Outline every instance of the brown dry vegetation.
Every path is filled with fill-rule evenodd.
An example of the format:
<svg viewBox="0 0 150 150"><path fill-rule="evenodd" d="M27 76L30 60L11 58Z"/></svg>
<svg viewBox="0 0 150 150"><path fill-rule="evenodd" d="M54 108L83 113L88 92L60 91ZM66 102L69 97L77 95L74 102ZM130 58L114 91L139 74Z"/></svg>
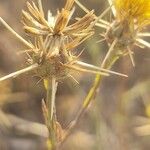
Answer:
<svg viewBox="0 0 150 150"><path fill-rule="evenodd" d="M133 67L128 56L123 57L113 66L113 70L127 74L128 78L119 77L114 75L107 77L103 80L96 98L92 103L84 115L80 120L75 130L65 142L62 149L65 150L134 150L150 150L150 66L150 52L148 48L142 49L135 47L134 55L136 67ZM0 150L42 150L46 149L45 142L47 131L43 125L44 121L41 105L42 98L45 97L45 92L43 82L39 82L39 77L31 77L31 75L25 74L16 78L0 83ZM74 75L79 84L68 78L63 80L59 85L57 93L56 103L57 109L57 117L63 128L72 120L73 120L81 105L83 99L86 95L94 79L94 75L84 73L82 74L74 72ZM0 75L2 76L9 73L24 67L26 57L18 53L25 48L15 37L0 24ZM21 17L21 11L25 6L25 0L0 0L0 16L17 32L24 37L26 37L22 28ZM107 43L96 43L100 37L98 33L102 31L98 28L96 28L96 35L80 45L76 51L79 54L83 48L85 49L81 57L84 61L98 66L102 60L108 48ZM95 9L96 14L100 14L109 5L103 0L87 0L85 3L86 8ZM50 9L55 14L57 8L61 8L64 4L64 0L43 0L45 10ZM77 6L75 16L83 16L84 12ZM104 18L109 20L110 16L109 15Z"/></svg>

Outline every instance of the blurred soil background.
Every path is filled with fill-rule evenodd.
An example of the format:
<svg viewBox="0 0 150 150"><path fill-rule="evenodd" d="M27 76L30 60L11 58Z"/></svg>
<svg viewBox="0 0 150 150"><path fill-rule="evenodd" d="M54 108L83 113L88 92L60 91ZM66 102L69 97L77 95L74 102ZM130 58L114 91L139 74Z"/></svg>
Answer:
<svg viewBox="0 0 150 150"><path fill-rule="evenodd" d="M125 57L119 60L112 69L127 74L130 78L125 78L116 76L106 77L103 81L96 99L82 118L81 118L75 131L67 140L63 146L63 150L145 150L150 150L150 68L150 50L134 47L134 55L136 66L133 68L128 56ZM0 83L0 150L46 150L45 141L46 134L45 127L43 127L44 121L41 106L41 100L45 97L45 93L43 83L38 81L40 79L29 74L25 74L16 78ZM64 128L74 118L80 107L94 79L94 76L89 74L74 73L74 75L79 82L79 85L71 79L66 79L60 83L57 93L57 111L58 119ZM26 48L0 23L0 76L7 74L20 69L26 66L26 56L18 53ZM0 16L16 31L25 38L28 38L23 31L21 20L21 13L22 9L26 9L26 0L0 0ZM81 59L86 62L96 65L100 65L108 49L107 43L95 43L102 38L98 34L104 31L96 27L96 35L85 42L75 50L75 53L79 54L83 48L84 50ZM108 6L107 0L82 0L81 2L89 9L95 9L95 13L99 14L105 10ZM55 16L57 8L62 8L64 5L64 0L43 0L43 5L46 13L49 8ZM84 15L84 12L77 7L74 16L79 17ZM110 14L104 18L110 21Z"/></svg>

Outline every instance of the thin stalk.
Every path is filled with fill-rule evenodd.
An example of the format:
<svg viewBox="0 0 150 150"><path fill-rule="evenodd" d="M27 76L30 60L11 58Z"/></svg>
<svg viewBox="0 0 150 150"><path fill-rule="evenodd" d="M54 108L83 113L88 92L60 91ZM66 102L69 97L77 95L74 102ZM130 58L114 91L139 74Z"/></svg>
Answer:
<svg viewBox="0 0 150 150"><path fill-rule="evenodd" d="M47 79L47 89L46 87L47 92L47 96L46 103L48 112L47 119L47 126L49 133L48 142L49 140L50 145L49 150L54 150L56 149L56 145L57 141L56 140L56 136L54 127L55 125L55 121L53 115L54 108L55 102L55 97L57 84L55 78L52 78L52 81L51 79Z"/></svg>

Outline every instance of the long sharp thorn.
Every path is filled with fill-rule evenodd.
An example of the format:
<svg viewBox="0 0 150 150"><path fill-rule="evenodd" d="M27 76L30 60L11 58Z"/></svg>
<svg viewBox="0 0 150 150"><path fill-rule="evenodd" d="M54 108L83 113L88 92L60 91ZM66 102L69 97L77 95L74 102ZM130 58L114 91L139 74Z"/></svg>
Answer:
<svg viewBox="0 0 150 150"><path fill-rule="evenodd" d="M97 18L98 22L100 20L102 22L107 25L108 25L110 24L106 21L101 20L101 18L103 18L106 14L111 8L112 7L108 7L107 9L103 11L103 13L99 16Z"/></svg>
<svg viewBox="0 0 150 150"><path fill-rule="evenodd" d="M106 29L109 27L105 25L100 23L99 23L94 24L98 27L100 27Z"/></svg>
<svg viewBox="0 0 150 150"><path fill-rule="evenodd" d="M125 77L129 77L127 75L113 71L102 68L89 64L79 61L76 62L76 63L81 66L84 67L91 69L95 69L97 71L104 71L104 72L113 74Z"/></svg>
<svg viewBox="0 0 150 150"><path fill-rule="evenodd" d="M92 70L87 69L78 67L78 66L69 65L63 64L64 66L73 70L75 70L81 72L86 72L84 73L88 72L86 73L98 74L106 76L109 76L109 74L104 72Z"/></svg>
<svg viewBox="0 0 150 150"><path fill-rule="evenodd" d="M102 68L104 68L104 66L107 60L114 48L118 40L116 38L111 45L103 61L101 65Z"/></svg>
<svg viewBox="0 0 150 150"><path fill-rule="evenodd" d="M115 17L116 17L116 10L113 4L113 0L108 0L109 4L111 7L112 12Z"/></svg>
<svg viewBox="0 0 150 150"><path fill-rule="evenodd" d="M3 77L0 78L0 82L11 78L15 78L17 76L22 74L33 70L37 68L38 66L38 64L34 64L30 66L21 70L15 72L7 75Z"/></svg>
<svg viewBox="0 0 150 150"><path fill-rule="evenodd" d="M138 36L141 37L150 37L150 33L146 32L148 33L138 33Z"/></svg>
<svg viewBox="0 0 150 150"><path fill-rule="evenodd" d="M84 12L89 13L90 11L77 0L75 0L76 3Z"/></svg>
<svg viewBox="0 0 150 150"><path fill-rule="evenodd" d="M79 83L73 76L69 74L68 77L71 77L69 78L74 79L72 80L76 82L75 83L79 84Z"/></svg>
<svg viewBox="0 0 150 150"><path fill-rule="evenodd" d="M107 9L98 17L95 16L96 21L94 23L98 21L102 22L104 24L96 23L97 26L107 29L107 26L110 24L108 22L101 19L108 11L109 10L111 9L109 8ZM90 11L77 0L75 0L76 4L86 13L89 13Z"/></svg>
<svg viewBox="0 0 150 150"><path fill-rule="evenodd" d="M100 19L99 22L100 22L108 26L110 26L110 22L109 22L105 20ZM110 10L110 7L109 8Z"/></svg>
<svg viewBox="0 0 150 150"><path fill-rule="evenodd" d="M147 42L142 39L136 39L136 41L145 46L149 48L150 48L150 43Z"/></svg>
<svg viewBox="0 0 150 150"><path fill-rule="evenodd" d="M134 63L133 53L128 46L128 51L131 61L131 62L133 66L134 68L135 66L135 61Z"/></svg>
<svg viewBox="0 0 150 150"><path fill-rule="evenodd" d="M110 9L112 7L108 7L107 9L103 11L103 12L100 16L96 17L96 20L91 24L97 25L95 26L102 25L100 26L105 26L106 30L107 28L110 24L110 23L101 19L102 18L103 18ZM100 23L97 22L102 22L102 24Z"/></svg>
<svg viewBox="0 0 150 150"><path fill-rule="evenodd" d="M141 44L136 42L135 44L136 46L142 48L140 49L144 49L146 47Z"/></svg>
<svg viewBox="0 0 150 150"><path fill-rule="evenodd" d="M24 39L10 27L0 16L0 21L10 32L14 35L24 44L28 47L31 48L33 48L33 45L28 42Z"/></svg>
<svg viewBox="0 0 150 150"><path fill-rule="evenodd" d="M105 41L107 39L105 38L104 38L100 40L95 43L100 43Z"/></svg>

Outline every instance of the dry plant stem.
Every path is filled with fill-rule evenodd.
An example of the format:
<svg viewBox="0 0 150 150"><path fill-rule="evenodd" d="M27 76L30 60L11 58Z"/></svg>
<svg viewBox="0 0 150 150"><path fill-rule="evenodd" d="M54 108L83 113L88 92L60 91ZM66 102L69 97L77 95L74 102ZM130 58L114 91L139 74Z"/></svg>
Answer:
<svg viewBox="0 0 150 150"><path fill-rule="evenodd" d="M39 66L38 64L34 64L30 66L21 70L14 72L5 76L1 78L0 77L0 82L11 78L14 78L24 73L31 71L35 69Z"/></svg>
<svg viewBox="0 0 150 150"><path fill-rule="evenodd" d="M0 21L12 34L16 36L14 37L16 37L25 45L29 48L33 48L33 45L28 42L24 39L11 28L0 16Z"/></svg>
<svg viewBox="0 0 150 150"><path fill-rule="evenodd" d="M73 131L77 125L80 119L88 107L91 102L95 97L102 79L103 79L103 76L99 74L97 74L94 81L92 86L83 102L83 104L76 117L69 125L67 129L67 132L65 137L60 145L62 145L65 141L70 135ZM118 60L120 56L115 54L117 53L113 51L116 43L117 43L117 40L114 40L114 41L110 47L110 48L107 53L102 63L101 68L110 69L114 63Z"/></svg>
<svg viewBox="0 0 150 150"><path fill-rule="evenodd" d="M50 144L51 142L51 146L50 150L55 150L56 148L56 144L57 144L55 132L54 127L55 120L54 120L55 118L53 116L55 101L55 97L57 86L57 84L55 78L52 78L52 81L51 79L47 79L47 96L46 103L48 112L47 117L47 126L49 133L49 135L48 140Z"/></svg>

